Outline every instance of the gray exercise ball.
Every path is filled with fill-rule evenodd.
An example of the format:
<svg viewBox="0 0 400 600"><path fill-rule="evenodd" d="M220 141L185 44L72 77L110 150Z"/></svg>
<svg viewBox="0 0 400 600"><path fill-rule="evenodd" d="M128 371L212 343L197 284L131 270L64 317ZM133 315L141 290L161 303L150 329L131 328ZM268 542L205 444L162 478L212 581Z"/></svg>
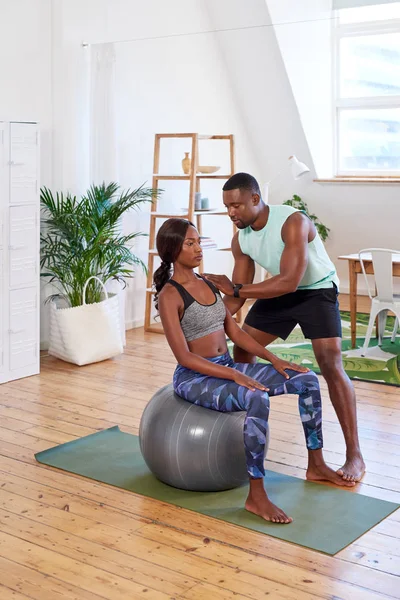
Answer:
<svg viewBox="0 0 400 600"><path fill-rule="evenodd" d="M243 438L243 429L245 412L224 413L191 404L176 395L171 384L159 390L148 403L142 415L139 434L141 451L145 461L151 472L161 481L176 488L194 491L218 491L230 489L240 486L248 481ZM266 450L268 445L268 428Z"/></svg>

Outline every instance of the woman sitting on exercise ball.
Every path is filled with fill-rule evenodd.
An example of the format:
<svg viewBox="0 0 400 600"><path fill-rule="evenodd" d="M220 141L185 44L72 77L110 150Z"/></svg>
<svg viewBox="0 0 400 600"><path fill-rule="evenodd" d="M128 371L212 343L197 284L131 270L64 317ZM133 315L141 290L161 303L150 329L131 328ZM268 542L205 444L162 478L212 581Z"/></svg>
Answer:
<svg viewBox="0 0 400 600"><path fill-rule="evenodd" d="M198 231L190 221L179 218L169 218L159 229L156 242L157 250L162 262L154 274L155 296L155 305L159 312L167 340L178 362L173 381L174 389L179 396L191 403L221 412L246 411L244 430L244 444L250 487L245 508L269 521L286 524L293 520L270 501L264 487L264 454L270 403L269 397L284 394L297 394L299 399L299 410L308 449L307 479L315 481L328 481L343 486L353 486L355 482L347 482L325 464L322 453L322 427L320 386L316 374L306 368L280 359L260 345L240 328L226 309L219 292L212 283L193 272L202 260L202 250ZM271 364L254 364L234 363L228 351L226 336L239 346L269 362Z"/></svg>

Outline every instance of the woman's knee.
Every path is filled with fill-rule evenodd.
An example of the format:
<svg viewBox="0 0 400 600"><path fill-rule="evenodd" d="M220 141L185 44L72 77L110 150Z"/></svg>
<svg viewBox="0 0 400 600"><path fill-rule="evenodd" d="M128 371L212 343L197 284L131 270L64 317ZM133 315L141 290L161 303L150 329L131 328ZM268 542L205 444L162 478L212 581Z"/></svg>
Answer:
<svg viewBox="0 0 400 600"><path fill-rule="evenodd" d="M248 399L248 403L247 411L255 414L256 412L260 414L260 418L266 415L268 419L268 417L270 406L270 398L268 392L256 389L256 390L251 392L251 394Z"/></svg>
<svg viewBox="0 0 400 600"><path fill-rule="evenodd" d="M300 392L301 389L314 390L319 390L320 386L319 380L317 374L311 370L304 373L300 373L295 371L290 371L290 377L286 384L288 392L292 384L294 390L290 390L291 392L296 393Z"/></svg>
<svg viewBox="0 0 400 600"><path fill-rule="evenodd" d="M320 386L318 377L316 373L311 370L303 374L304 381L313 386L314 387L318 387Z"/></svg>

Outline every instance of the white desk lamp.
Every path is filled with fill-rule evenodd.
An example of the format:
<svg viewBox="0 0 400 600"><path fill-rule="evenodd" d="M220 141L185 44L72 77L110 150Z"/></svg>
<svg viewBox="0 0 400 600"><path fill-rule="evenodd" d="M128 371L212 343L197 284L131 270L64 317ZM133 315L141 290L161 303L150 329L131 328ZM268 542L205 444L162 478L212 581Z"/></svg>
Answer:
<svg viewBox="0 0 400 600"><path fill-rule="evenodd" d="M301 177L310 172L310 169L303 163L298 160L296 156L289 156L289 164L292 177L296 180L300 179ZM273 181L284 171L288 168L287 162L284 167L270 180L266 183L264 191L264 195L263 199L266 204L268 203L268 196L269 184Z"/></svg>

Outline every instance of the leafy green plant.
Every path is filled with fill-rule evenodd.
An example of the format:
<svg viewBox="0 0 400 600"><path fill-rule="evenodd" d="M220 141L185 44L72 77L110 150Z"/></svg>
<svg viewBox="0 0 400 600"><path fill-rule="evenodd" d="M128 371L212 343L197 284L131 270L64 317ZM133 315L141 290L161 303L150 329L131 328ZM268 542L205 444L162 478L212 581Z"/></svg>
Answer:
<svg viewBox="0 0 400 600"><path fill-rule="evenodd" d="M329 235L330 229L321 223L316 215L310 213L306 202L301 199L298 195L294 194L292 199L286 201L284 204L291 206L297 209L306 213L308 217L312 220L323 242L325 242Z"/></svg>
<svg viewBox="0 0 400 600"><path fill-rule="evenodd" d="M132 244L137 237L147 235L140 232L123 235L120 229L120 220L123 214L132 209L138 209L145 203L151 202L158 192L142 186L135 190L129 190L119 193L120 186L115 181L108 184L92 185L82 198L57 192L55 196L47 187L41 188L41 205L43 213L43 232L41 236L41 276L60 289L60 293L49 296L48 300L62 296L67 299L71 307L82 305L82 294L85 283L90 276L97 276L104 282L113 279L121 282L126 286L126 279L134 276L135 266L147 271L145 264L132 252ZM87 303L99 302L101 298L101 287L96 280L91 280L87 286L86 297Z"/></svg>

